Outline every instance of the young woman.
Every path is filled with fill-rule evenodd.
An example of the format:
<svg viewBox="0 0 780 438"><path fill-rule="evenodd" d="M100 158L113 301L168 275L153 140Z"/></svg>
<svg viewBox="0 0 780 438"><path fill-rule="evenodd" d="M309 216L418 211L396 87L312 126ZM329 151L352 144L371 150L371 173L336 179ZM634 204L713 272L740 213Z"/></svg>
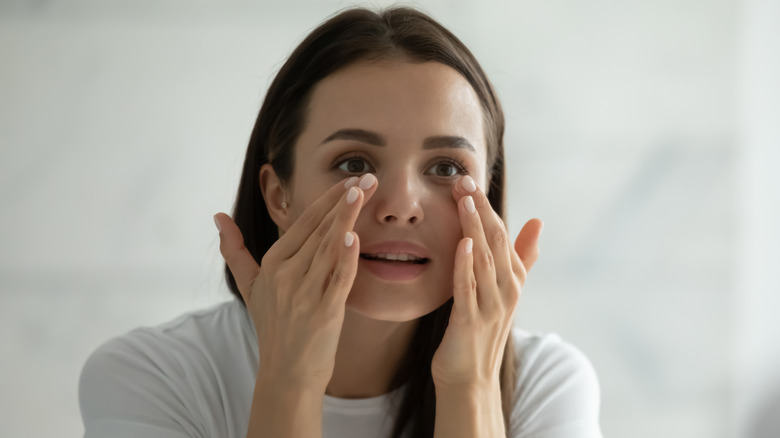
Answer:
<svg viewBox="0 0 780 438"><path fill-rule="evenodd" d="M80 384L80 400L87 437L519 437L552 438L600 437L598 381L590 363L578 350L554 335L532 335L512 327L515 308L528 271L537 259L541 220L529 220L512 245L503 222L504 177L502 109L489 81L470 51L453 35L429 17L413 9L397 8L377 13L358 8L342 12L315 29L291 55L270 86L251 137L233 216L215 214L229 286L237 300L183 316L163 326L135 330L104 344L86 362Z"/></svg>

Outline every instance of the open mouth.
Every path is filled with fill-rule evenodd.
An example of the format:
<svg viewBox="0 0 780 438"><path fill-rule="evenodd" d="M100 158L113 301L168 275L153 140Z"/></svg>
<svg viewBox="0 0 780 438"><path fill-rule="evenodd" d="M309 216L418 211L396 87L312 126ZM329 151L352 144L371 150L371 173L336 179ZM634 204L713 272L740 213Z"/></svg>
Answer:
<svg viewBox="0 0 780 438"><path fill-rule="evenodd" d="M428 263L431 259L418 257L408 254L371 254L361 253L360 257L366 260L382 262L393 264L413 264L420 265Z"/></svg>

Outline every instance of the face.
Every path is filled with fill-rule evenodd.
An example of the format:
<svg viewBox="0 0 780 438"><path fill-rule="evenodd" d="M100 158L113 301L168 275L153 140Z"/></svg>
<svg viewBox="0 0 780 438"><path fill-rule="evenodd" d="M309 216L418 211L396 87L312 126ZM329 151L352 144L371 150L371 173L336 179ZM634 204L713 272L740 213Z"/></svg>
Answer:
<svg viewBox="0 0 780 438"><path fill-rule="evenodd" d="M371 172L378 178L377 191L362 209L354 229L360 238L361 254L357 274L347 302L347 309L373 319L392 321L407 321L418 318L438 308L452 296L452 283L455 249L463 234L456 206L451 189L463 174L470 174L483 190L486 183L486 151L482 113L477 95L467 81L453 69L440 63L413 63L398 60L355 64L338 71L321 81L314 90L310 103L307 124L296 145L293 179L286 189L290 212L296 218L330 187L346 177ZM372 257L387 249L382 242L415 243L428 259L427 263L395 269L399 262L371 261Z"/></svg>

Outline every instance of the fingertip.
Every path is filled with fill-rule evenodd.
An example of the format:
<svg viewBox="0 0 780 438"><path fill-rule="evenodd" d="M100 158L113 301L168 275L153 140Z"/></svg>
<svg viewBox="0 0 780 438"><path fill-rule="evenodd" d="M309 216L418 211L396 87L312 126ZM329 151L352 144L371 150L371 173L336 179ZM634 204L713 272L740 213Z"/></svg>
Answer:
<svg viewBox="0 0 780 438"><path fill-rule="evenodd" d="M345 233L345 235L344 242L346 247L349 248L359 248L359 240L357 235L358 234L353 231L349 231Z"/></svg>
<svg viewBox="0 0 780 438"><path fill-rule="evenodd" d="M361 189L365 191L370 189L376 185L378 181L375 175L371 173L367 173L363 175L359 179L358 185Z"/></svg>
<svg viewBox="0 0 780 438"><path fill-rule="evenodd" d="M474 180L471 176L467 175L465 175L461 178L460 182L462 189L463 189L468 193L473 193L477 191L477 186Z"/></svg>
<svg viewBox="0 0 780 438"><path fill-rule="evenodd" d="M343 181L344 187L348 189L356 185L357 185L359 178L355 176L352 176Z"/></svg>
<svg viewBox="0 0 780 438"><path fill-rule="evenodd" d="M222 228L218 218L217 216L221 213L216 213L213 217L216 227L219 233L223 232L222 231Z"/></svg>
<svg viewBox="0 0 780 438"><path fill-rule="evenodd" d="M346 201L348 204L352 204L359 198L361 190L357 187L352 186L348 191L346 195Z"/></svg>
<svg viewBox="0 0 780 438"><path fill-rule="evenodd" d="M453 184L452 191L452 196L455 201L458 202L462 196L466 193L463 187L463 181L465 177L466 176L463 176L457 180L455 184Z"/></svg>

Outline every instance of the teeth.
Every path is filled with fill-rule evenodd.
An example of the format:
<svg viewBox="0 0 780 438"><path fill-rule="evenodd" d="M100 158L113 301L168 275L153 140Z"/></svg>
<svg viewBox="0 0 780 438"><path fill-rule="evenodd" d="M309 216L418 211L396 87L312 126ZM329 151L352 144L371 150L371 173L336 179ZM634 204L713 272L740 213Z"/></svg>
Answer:
<svg viewBox="0 0 780 438"><path fill-rule="evenodd" d="M419 258L413 255L409 254L378 254L373 256L373 257L390 260L407 261L415 261L419 259Z"/></svg>

